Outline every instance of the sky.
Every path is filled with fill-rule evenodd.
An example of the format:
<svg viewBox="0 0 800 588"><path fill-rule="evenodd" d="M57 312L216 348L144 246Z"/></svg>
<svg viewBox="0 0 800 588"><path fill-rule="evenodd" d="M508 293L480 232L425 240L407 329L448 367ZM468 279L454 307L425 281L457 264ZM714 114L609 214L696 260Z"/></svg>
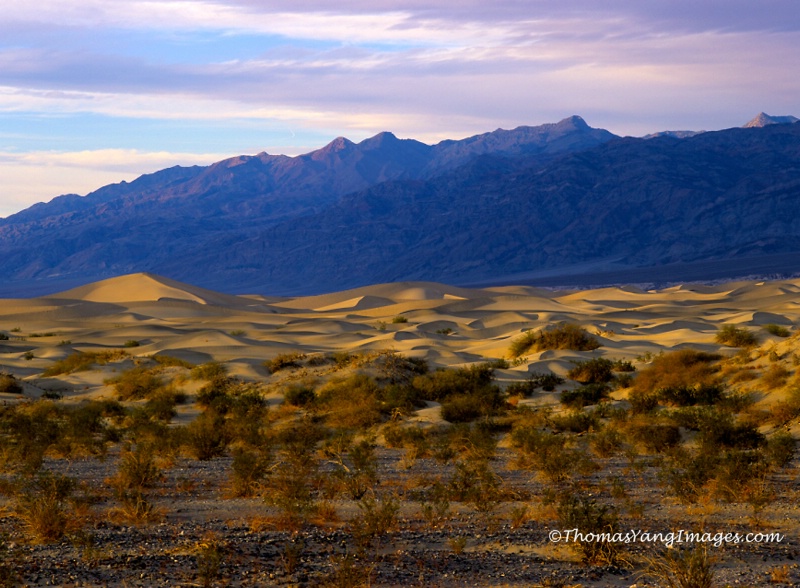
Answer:
<svg viewBox="0 0 800 588"><path fill-rule="evenodd" d="M0 218L63 193L85 194L104 185L176 165L202 165L240 154L269 153L295 155L319 148L341 135L357 142L385 130L432 144L447 138L457 139L501 128L550 123L578 113L591 125L621 135L639 136L663 130L714 130L742 125L761 111L774 115L800 115L800 3L796 0L270 0L0 0Z"/></svg>

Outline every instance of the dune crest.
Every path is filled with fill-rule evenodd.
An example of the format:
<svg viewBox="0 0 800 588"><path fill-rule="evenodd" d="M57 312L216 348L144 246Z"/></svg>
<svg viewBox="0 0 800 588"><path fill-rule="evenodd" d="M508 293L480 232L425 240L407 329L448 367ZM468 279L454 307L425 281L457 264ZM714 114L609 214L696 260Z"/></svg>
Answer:
<svg viewBox="0 0 800 588"><path fill-rule="evenodd" d="M135 273L96 282L53 295L47 298L80 300L90 302L115 303L138 302L156 302L164 300L176 300L224 306L229 305L242 306L248 304L248 301L235 296L220 293L180 282L150 273Z"/></svg>

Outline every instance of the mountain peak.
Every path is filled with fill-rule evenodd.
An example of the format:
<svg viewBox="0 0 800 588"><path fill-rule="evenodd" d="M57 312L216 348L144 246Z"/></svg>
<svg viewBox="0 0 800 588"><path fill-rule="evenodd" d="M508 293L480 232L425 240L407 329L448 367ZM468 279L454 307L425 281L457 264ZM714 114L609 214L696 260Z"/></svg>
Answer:
<svg viewBox="0 0 800 588"><path fill-rule="evenodd" d="M759 128L775 124L791 124L800 121L800 119L790 115L782 116L772 116L762 112L744 125L743 128Z"/></svg>
<svg viewBox="0 0 800 588"><path fill-rule="evenodd" d="M577 129L589 129L590 127L582 117L577 115L573 115L556 123L555 127L567 127Z"/></svg>
<svg viewBox="0 0 800 588"><path fill-rule="evenodd" d="M399 140L392 132L384 131L362 141L359 145L366 147L376 147L399 142Z"/></svg>
<svg viewBox="0 0 800 588"><path fill-rule="evenodd" d="M335 152L342 151L354 145L354 143L348 139L340 136L336 138L327 145L323 147L321 151L329 152Z"/></svg>

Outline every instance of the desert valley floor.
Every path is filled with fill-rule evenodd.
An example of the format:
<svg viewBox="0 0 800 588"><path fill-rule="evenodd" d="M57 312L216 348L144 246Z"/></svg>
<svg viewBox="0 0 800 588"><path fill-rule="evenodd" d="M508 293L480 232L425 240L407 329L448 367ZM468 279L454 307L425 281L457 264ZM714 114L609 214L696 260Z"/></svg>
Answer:
<svg viewBox="0 0 800 588"><path fill-rule="evenodd" d="M786 458L775 457L787 434L800 435L800 280L677 286L651 292L629 287L559 292L528 287L467 289L431 283L393 283L310 297L235 296L209 291L146 273L103 281L42 298L0 300L0 373L5 374L0 423L0 584L99 586L295 585L380 586L666 586L693 555L714 579L708 586L790 586L800 584L800 460L791 450ZM669 550L659 542L622 544L611 554L548 539L552 530L572 528L578 503L589 520L621 530L780 533L783 541L713 545L699 543ZM438 367L463 374L487 361L501 403L456 425L443 419L443 406L466 391L390 404L388 396L433 388ZM691 362L672 364L676 372L704 365L703 381L653 387L651 411L631 402L639 376L683 350L697 354ZM530 348L516 355L509 351L519 338L564 324L580 326L599 346L589 350ZM692 478L690 461L701 463L709 436L703 420L709 413L729 424L710 475ZM70 491L52 492L51 513L65 519L60 532L42 534L34 519L37 498L59 481L70 480ZM202 432L193 424L215 411L215 426L232 430L205 454L189 441ZM575 368L601 358L616 366L600 382L576 375ZM255 429L246 434L236 429L237 398L259 398L241 414L257 412ZM73 413L93 402L101 414L95 429L75 432ZM138 460L150 469L140 484L123 481L123 464ZM690 395L714 389L723 401L663 399L666 388ZM154 392L123 392L125 373L150 378ZM753 334L758 341L743 345L722 344L718 334L725 329ZM61 428L35 447L26 445L42 423L56 420ZM602 388L597 399L570 405L563 392ZM364 406L352 408L336 395L351 387ZM163 414L152 408L155 397L175 400ZM538 385L544 373L558 377L548 392ZM676 434L659 446L648 435ZM558 471L541 456L552 449ZM252 466L242 483L243 462ZM222 410L214 398L230 401Z"/></svg>

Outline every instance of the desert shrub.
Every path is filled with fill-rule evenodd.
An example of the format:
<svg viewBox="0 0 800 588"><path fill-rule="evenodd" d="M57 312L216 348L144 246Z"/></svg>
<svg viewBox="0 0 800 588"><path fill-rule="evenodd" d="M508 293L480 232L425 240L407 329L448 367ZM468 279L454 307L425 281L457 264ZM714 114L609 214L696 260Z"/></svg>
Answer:
<svg viewBox="0 0 800 588"><path fill-rule="evenodd" d="M560 402L567 407L576 408L580 408L591 405L596 404L601 401L608 398L609 389L607 385L600 383L594 383L575 389L562 391L560 395Z"/></svg>
<svg viewBox="0 0 800 588"><path fill-rule="evenodd" d="M391 414L393 419L400 415L409 415L415 410L426 406L422 400L418 391L409 385L390 384L381 388L379 397L381 411L385 414Z"/></svg>
<svg viewBox="0 0 800 588"><path fill-rule="evenodd" d="M790 374L790 372L783 366L779 364L773 364L761 377L761 383L768 389L774 389L785 385Z"/></svg>
<svg viewBox="0 0 800 588"><path fill-rule="evenodd" d="M63 433L63 419L60 408L53 402L41 400L27 405L0 407L0 438L3 442L0 446L0 463L4 462L13 469L18 469L30 475L41 467L46 452L59 441Z"/></svg>
<svg viewBox="0 0 800 588"><path fill-rule="evenodd" d="M365 550L381 540L381 538L395 528L397 524L397 518L400 507L399 502L394 496L385 496L378 500L370 497L366 497L358 502L360 513L350 521L349 526L350 533L353 538L359 552L363 554Z"/></svg>
<svg viewBox="0 0 800 588"><path fill-rule="evenodd" d="M613 388L617 390L631 387L633 383L634 379L633 374L627 372L625 373L620 373L612 380L610 384Z"/></svg>
<svg viewBox="0 0 800 588"><path fill-rule="evenodd" d="M366 438L354 443L351 436L346 434L340 434L324 445L323 452L329 460L336 468L333 475L338 482L341 489L353 500L361 500L377 483L378 460L375 451L376 446L373 438Z"/></svg>
<svg viewBox="0 0 800 588"><path fill-rule="evenodd" d="M787 328L780 325L774 324L765 324L762 328L769 333L775 336L784 338L789 337L791 333Z"/></svg>
<svg viewBox="0 0 800 588"><path fill-rule="evenodd" d="M130 490L140 490L152 487L162 479L162 474L156 462L154 450L149 446L140 444L133 450L123 450L120 456L119 464L117 472L113 478L109 480L112 486L120 492Z"/></svg>
<svg viewBox="0 0 800 588"><path fill-rule="evenodd" d="M160 366L165 367L181 367L192 370L196 366L190 362L183 360L179 358L167 355L155 355L150 358L157 362Z"/></svg>
<svg viewBox="0 0 800 588"><path fill-rule="evenodd" d="M332 426L346 428L364 428L378 423L382 420L380 399L381 391L379 386L375 379L363 374L354 374L344 379L331 381L317 391L318 409L325 414L327 422Z"/></svg>
<svg viewBox="0 0 800 588"><path fill-rule="evenodd" d="M585 453L569 446L569 438L563 435L557 435L530 427L519 427L512 430L511 437L511 444L518 451L517 462L520 467L537 471L552 482L561 482L568 479L576 471L580 469L589 469L592 464Z"/></svg>
<svg viewBox="0 0 800 588"><path fill-rule="evenodd" d="M191 370L191 377L196 380L212 380L226 377L228 369L223 363L212 361L193 367Z"/></svg>
<svg viewBox="0 0 800 588"><path fill-rule="evenodd" d="M564 383L564 379L557 375L551 372L546 373L532 372L529 378L529 381L534 388L541 388L545 391L554 391L556 387Z"/></svg>
<svg viewBox="0 0 800 588"><path fill-rule="evenodd" d="M509 357L514 358L519 357L529 351L541 351L555 349L565 349L581 351L590 351L600 347L600 343L580 326L570 323L560 323L556 326L536 332L528 331L513 340L509 348Z"/></svg>
<svg viewBox="0 0 800 588"><path fill-rule="evenodd" d="M128 340L124 342L124 347L128 348L137 347L141 345L139 341L135 340Z"/></svg>
<svg viewBox="0 0 800 588"><path fill-rule="evenodd" d="M465 395L451 395L442 403L441 412L442 418L448 422L457 423L469 422L480 417L482 413L480 400L477 396L464 394Z"/></svg>
<svg viewBox="0 0 800 588"><path fill-rule="evenodd" d="M614 362L605 358L600 357L582 361L576 362L575 367L569 370L567 375L571 379L583 384L598 383L604 383L610 381L613 377Z"/></svg>
<svg viewBox="0 0 800 588"><path fill-rule="evenodd" d="M751 407L755 404L756 399L753 393L744 391L732 391L724 394L715 404L719 409L733 413L740 413Z"/></svg>
<svg viewBox="0 0 800 588"><path fill-rule="evenodd" d="M149 397L162 387L163 383L159 375L149 368L143 366L139 366L121 373L117 377L107 380L105 383L114 387L120 401L137 400Z"/></svg>
<svg viewBox="0 0 800 588"><path fill-rule="evenodd" d="M408 323L408 318L402 315L398 315L394 317L393 316L392 323L395 324L403 324Z"/></svg>
<svg viewBox="0 0 800 588"><path fill-rule="evenodd" d="M551 372L545 373L535 372L534 370L529 376L526 382L522 383L515 383L510 386L508 390L510 394L516 394L521 393L526 396L531 394L540 388L544 391L551 392L555 390L557 386L563 384L565 379Z"/></svg>
<svg viewBox="0 0 800 588"><path fill-rule="evenodd" d="M459 457L467 461L489 461L494 457L497 445L497 441L492 425L484 421L470 424L460 423L444 430L437 435L436 444L437 454L449 454L450 458Z"/></svg>
<svg viewBox="0 0 800 588"><path fill-rule="evenodd" d="M613 369L615 372L628 373L636 371L636 369L632 362L627 360L613 360Z"/></svg>
<svg viewBox="0 0 800 588"><path fill-rule="evenodd" d="M316 399L316 395L312 386L296 383L290 385L285 388L283 393L285 402L293 406L303 407L312 404Z"/></svg>
<svg viewBox="0 0 800 588"><path fill-rule="evenodd" d="M205 461L223 455L230 441L223 416L213 411L207 410L186 426L186 439L189 450L197 460Z"/></svg>
<svg viewBox="0 0 800 588"><path fill-rule="evenodd" d="M502 480L492 470L487 461L463 460L456 462L454 471L447 485L450 500L465 502L471 504L478 512L487 513L492 511L501 498L501 490Z"/></svg>
<svg viewBox="0 0 800 588"><path fill-rule="evenodd" d="M115 433L107 421L111 419L120 420L125 416L125 409L115 401L85 401L75 406L63 407L61 412L62 418L59 437L55 443L56 450L63 456L82 455L104 455L106 450L106 443L115 439Z"/></svg>
<svg viewBox="0 0 800 588"><path fill-rule="evenodd" d="M413 464L416 459L429 456L431 449L431 445L428 433L417 426L404 427L393 423L384 430L384 436L387 446L394 448L401 448L405 449L405 453L403 457L403 464Z"/></svg>
<svg viewBox="0 0 800 588"><path fill-rule="evenodd" d="M699 431L702 427L704 422L709 418L712 418L717 412L707 406L685 406L669 411L666 413L670 421L680 427L693 431Z"/></svg>
<svg viewBox="0 0 800 588"><path fill-rule="evenodd" d="M613 535L618 529L618 516L615 509L609 505L604 505L589 497L578 493L569 492L562 497L557 506L558 518L562 529L577 529L585 535L596 534L606 534ZM615 565L620 555L620 544L615 542L588 539L569 543L579 553L583 562L587 564L604 565Z"/></svg>
<svg viewBox="0 0 800 588"><path fill-rule="evenodd" d="M574 410L563 414L552 416L550 420L553 427L557 432L561 432L566 431L574 433L582 433L599 427L599 418L592 412L586 412L579 410Z"/></svg>
<svg viewBox="0 0 800 588"><path fill-rule="evenodd" d="M429 370L426 360L419 358L413 358L407 357L395 352L383 352L372 361L372 365L379 371L381 381L385 381L391 384L398 384L406 386L417 376L427 374Z"/></svg>
<svg viewBox="0 0 800 588"><path fill-rule="evenodd" d="M771 407L770 414L770 419L777 425L784 425L800 416L800 387L794 387L789 391L785 400L777 402Z"/></svg>
<svg viewBox="0 0 800 588"><path fill-rule="evenodd" d="M175 407L179 404L186 402L187 398L185 393L168 388L163 388L150 396L142 409L146 418L159 420L168 423L174 418L177 413Z"/></svg>
<svg viewBox="0 0 800 588"><path fill-rule="evenodd" d="M302 419L277 432L275 440L279 447L276 463L272 466L269 486L266 489L265 500L279 508L285 524L295 526L300 525L313 508L313 495L312 482L319 466L315 453L316 444L325 436L324 430L310 419Z"/></svg>
<svg viewBox="0 0 800 588"><path fill-rule="evenodd" d="M269 429L269 407L266 401L256 389L252 389L245 385L233 394L231 404L225 416L225 431L231 442L240 442L250 446L263 448L268 441Z"/></svg>
<svg viewBox="0 0 800 588"><path fill-rule="evenodd" d="M703 413L703 417L699 425L698 439L703 449L711 452L716 451L720 448L745 449L752 449L762 446L765 442L765 436L759 432L755 424L751 423L738 423L731 414L714 410L710 410Z"/></svg>
<svg viewBox="0 0 800 588"><path fill-rule="evenodd" d="M638 391L632 391L629 395L628 399L629 399L631 410L634 414L641 414L648 413L658 408L659 404L658 394Z"/></svg>
<svg viewBox="0 0 800 588"><path fill-rule="evenodd" d="M752 486L763 482L768 469L768 464L763 453L759 451L739 450L731 450L723 453L717 464L714 476L714 496L728 502L739 502L745 499Z"/></svg>
<svg viewBox="0 0 800 588"><path fill-rule="evenodd" d="M262 482L268 474L271 461L269 453L257 449L238 446L231 451L233 457L230 481L232 495L238 497L253 497L259 490Z"/></svg>
<svg viewBox="0 0 800 588"><path fill-rule="evenodd" d="M0 332L0 340L6 341L4 340L9 340L9 336L5 333L1 331Z"/></svg>
<svg viewBox="0 0 800 588"><path fill-rule="evenodd" d="M271 359L266 361L262 364L269 374L274 374L283 369L300 367L302 360L306 358L306 354L299 352L290 352L280 354Z"/></svg>
<svg viewBox="0 0 800 588"><path fill-rule="evenodd" d="M733 325L724 325L716 335L715 340L718 344L733 347L742 347L746 348L758 345L758 337L751 331L742 327L737 327Z"/></svg>
<svg viewBox="0 0 800 588"><path fill-rule="evenodd" d="M531 395L536 391L536 387L530 378L523 382L513 382L506 387L505 391L508 396L518 396L527 397Z"/></svg>
<svg viewBox="0 0 800 588"><path fill-rule="evenodd" d="M227 545L212 532L206 534L196 546L196 556L197 574L202 586L208 588L215 586L220 578L220 568L227 550Z"/></svg>
<svg viewBox="0 0 800 588"><path fill-rule="evenodd" d="M716 385L718 368L712 364L721 357L718 355L690 349L684 349L654 357L650 366L640 371L634 380L629 399L633 411L637 413L649 412L658 406L661 390L703 390L702 394L712 393L714 389L705 387Z"/></svg>
<svg viewBox="0 0 800 588"><path fill-rule="evenodd" d="M120 350L110 350L112 351L94 352L77 352L70 355L63 359L57 361L42 373L45 377L49 377L64 374L68 374L77 371L84 371L90 369L93 364L104 365L112 361L118 360L127 357L127 353Z"/></svg>
<svg viewBox="0 0 800 588"><path fill-rule="evenodd" d="M715 476L719 460L719 455L700 451L691 452L683 450L678 450L671 453L661 466L659 476L661 480L682 503L696 503L703 492L705 485Z"/></svg>
<svg viewBox="0 0 800 588"><path fill-rule="evenodd" d="M692 406L698 404L714 404L723 398L724 390L723 386L718 384L708 384L684 385L661 388L657 391L658 400L664 405L681 407Z"/></svg>
<svg viewBox="0 0 800 588"><path fill-rule="evenodd" d="M768 440L764 450L766 456L770 463L775 467L784 467L789 464L794 456L796 449L796 442L792 434L787 431L779 431L772 435Z"/></svg>
<svg viewBox="0 0 800 588"><path fill-rule="evenodd" d="M630 434L632 439L637 443L644 447L648 452L655 453L660 453L678 445L681 439L679 427L675 425L665 424L635 424L630 427Z"/></svg>
<svg viewBox="0 0 800 588"><path fill-rule="evenodd" d="M67 502L75 487L75 481L71 478L57 474L43 473L26 482L19 491L15 511L17 516L22 520L31 539L37 542L48 543L56 541L63 537L68 527L70 520L67 510Z"/></svg>
<svg viewBox="0 0 800 588"><path fill-rule="evenodd" d="M15 394L23 394L23 387L16 378L16 377L10 374L0 373L0 393Z"/></svg>
<svg viewBox="0 0 800 588"><path fill-rule="evenodd" d="M233 394L239 383L237 379L224 376L217 376L212 378L197 391L196 400L198 405L207 410L211 410L224 415L229 411L233 403Z"/></svg>
<svg viewBox="0 0 800 588"><path fill-rule="evenodd" d="M667 588L712 588L714 584L714 558L709 555L708 548L704 543L684 549L668 549L664 551L657 557L648 559L648 566L645 571L645 575L656 581L658 585Z"/></svg>
<svg viewBox="0 0 800 588"><path fill-rule="evenodd" d="M481 417L490 417L500 413L504 405L504 401L499 388L495 386L489 386L466 394L459 394L451 395L442 401L441 410L441 417L451 423L462 423L471 421Z"/></svg>
<svg viewBox="0 0 800 588"><path fill-rule="evenodd" d="M139 524L160 521L163 516L161 510L156 507L140 489L126 490L118 492L117 497L120 504L118 507L109 510L109 515L112 520L134 524Z"/></svg>
<svg viewBox="0 0 800 588"><path fill-rule="evenodd" d="M534 331L526 331L519 336L511 341L508 353L509 357L513 359L520 357L531 350L534 346L538 339L537 333Z"/></svg>
<svg viewBox="0 0 800 588"><path fill-rule="evenodd" d="M434 401L441 401L451 395L460 394L470 394L481 391L493 385L494 375L494 370L489 364L483 363L455 369L439 369L431 373L415 377L412 382L413 388L418 391L422 399Z"/></svg>
<svg viewBox="0 0 800 588"><path fill-rule="evenodd" d="M592 449L596 455L602 458L606 458L610 457L620 450L623 446L623 435L617 430L610 427L606 427L592 435L590 439L590 444Z"/></svg>

